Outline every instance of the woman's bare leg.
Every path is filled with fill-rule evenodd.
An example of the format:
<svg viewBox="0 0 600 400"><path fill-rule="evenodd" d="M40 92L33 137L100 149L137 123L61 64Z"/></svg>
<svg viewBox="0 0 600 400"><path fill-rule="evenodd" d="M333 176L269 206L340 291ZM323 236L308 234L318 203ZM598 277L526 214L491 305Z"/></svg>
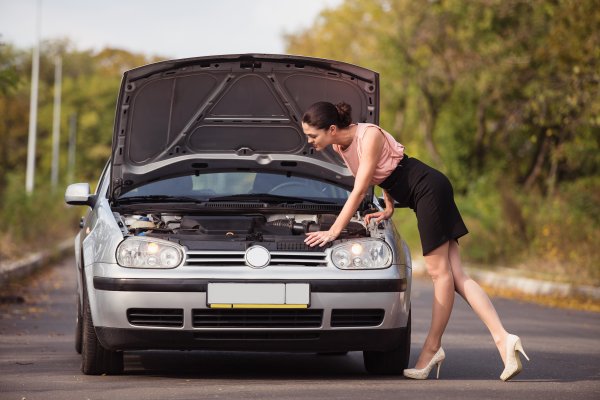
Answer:
<svg viewBox="0 0 600 400"><path fill-rule="evenodd" d="M504 328L497 313L488 296L478 283L469 277L464 271L462 267L458 245L455 241L450 241L449 248L449 256L454 284L456 290L467 302L489 330L497 347L503 361L505 363L505 341L508 333Z"/></svg>
<svg viewBox="0 0 600 400"><path fill-rule="evenodd" d="M447 242L429 253L424 257L427 270L433 281L434 287L434 298L432 310L432 322L428 334L417 362L414 368L421 369L426 367L429 362L437 351L441 346L441 339L447 325L452 310L455 293L454 283L449 256L449 242Z"/></svg>

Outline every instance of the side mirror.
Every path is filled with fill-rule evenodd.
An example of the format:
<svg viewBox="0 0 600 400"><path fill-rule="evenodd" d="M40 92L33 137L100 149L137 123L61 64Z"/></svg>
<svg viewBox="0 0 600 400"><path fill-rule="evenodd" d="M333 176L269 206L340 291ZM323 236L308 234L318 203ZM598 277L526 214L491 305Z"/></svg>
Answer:
<svg viewBox="0 0 600 400"><path fill-rule="evenodd" d="M76 183L68 186L65 193L65 203L72 205L86 205L94 208L96 201L96 196L90 193L90 187L88 183Z"/></svg>

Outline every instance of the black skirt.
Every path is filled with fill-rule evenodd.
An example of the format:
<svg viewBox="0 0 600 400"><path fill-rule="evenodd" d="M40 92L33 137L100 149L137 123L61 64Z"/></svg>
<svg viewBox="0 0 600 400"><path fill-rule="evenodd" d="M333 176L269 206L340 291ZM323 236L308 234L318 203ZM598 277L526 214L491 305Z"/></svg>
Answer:
<svg viewBox="0 0 600 400"><path fill-rule="evenodd" d="M379 186L386 190L390 196L399 203L400 207L408 207L414 210L416 214L420 238L424 256L448 241L457 239L467 234L467 229L455 203L451 183L445 175L415 158L410 158L405 155L397 167Z"/></svg>

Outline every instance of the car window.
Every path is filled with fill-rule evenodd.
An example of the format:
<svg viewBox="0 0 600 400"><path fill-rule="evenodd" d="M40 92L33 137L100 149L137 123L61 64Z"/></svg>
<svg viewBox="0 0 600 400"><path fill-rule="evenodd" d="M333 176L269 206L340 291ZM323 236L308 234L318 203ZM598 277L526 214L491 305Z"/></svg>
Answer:
<svg viewBox="0 0 600 400"><path fill-rule="evenodd" d="M184 176L166 179L141 186L126 193L122 197L162 195L206 198L237 195L249 195L268 194L295 197L319 199L329 199L343 202L349 197L349 191L329 183L307 178L268 173L244 172L224 172L205 174Z"/></svg>

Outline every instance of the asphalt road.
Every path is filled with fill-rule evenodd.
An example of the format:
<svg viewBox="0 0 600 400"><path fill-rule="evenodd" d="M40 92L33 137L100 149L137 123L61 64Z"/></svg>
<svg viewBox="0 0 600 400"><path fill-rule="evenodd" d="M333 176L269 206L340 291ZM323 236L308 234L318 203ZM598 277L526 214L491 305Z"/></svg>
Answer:
<svg viewBox="0 0 600 400"><path fill-rule="evenodd" d="M444 340L447 357L438 380L414 381L398 377L373 377L364 372L361 352L352 352L343 356L323 356L311 354L215 352L128 352L125 357L126 374L121 376L85 376L80 371L80 356L74 351L73 338L75 308L73 266L70 259L37 274L24 288L2 289L0 309L0 399L112 399L362 399L545 399L600 399L600 314L555 309L497 298L493 300L507 328L520 335L531 362L525 362L525 370L514 380L507 383L498 380L502 365L488 332L462 299L458 298ZM413 285L413 329L411 366L414 362L429 323L432 294L430 281L416 279Z"/></svg>

